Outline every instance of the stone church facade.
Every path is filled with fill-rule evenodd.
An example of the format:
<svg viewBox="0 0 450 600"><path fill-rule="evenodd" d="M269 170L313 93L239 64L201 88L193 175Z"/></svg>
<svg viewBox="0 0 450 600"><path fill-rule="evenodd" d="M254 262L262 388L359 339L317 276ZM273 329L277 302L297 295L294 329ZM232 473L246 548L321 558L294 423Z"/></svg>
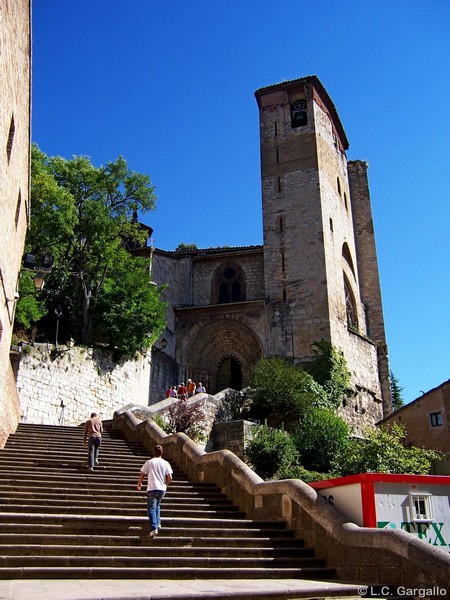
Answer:
<svg viewBox="0 0 450 600"><path fill-rule="evenodd" d="M152 254L152 278L158 285L169 284L162 297L168 304L167 327L154 349L150 403L160 400L166 387L190 378L202 382L211 394L230 386L237 389L245 388L251 366L261 357L284 356L300 364L311 359L313 342L324 339L344 351L356 394L345 401L341 411L347 421L357 426L364 422L374 423L391 412L388 359L366 162L346 160L348 141L334 104L318 78L311 76L259 89L255 94L259 109L263 224L263 246L202 249L171 253L155 248Z"/></svg>

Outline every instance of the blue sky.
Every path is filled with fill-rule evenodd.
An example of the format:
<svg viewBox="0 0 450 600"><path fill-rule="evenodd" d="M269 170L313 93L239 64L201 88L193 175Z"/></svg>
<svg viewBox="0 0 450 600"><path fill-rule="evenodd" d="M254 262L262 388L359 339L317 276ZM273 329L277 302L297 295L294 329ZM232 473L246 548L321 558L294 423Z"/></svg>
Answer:
<svg viewBox="0 0 450 600"><path fill-rule="evenodd" d="M47 155L89 155L96 166L124 155L131 169L150 175L158 196L157 210L142 219L153 227L155 247L172 251L182 242L204 247L262 244L258 114L254 90L288 79L317 74L334 101L350 142L348 158L367 160L391 367L402 387L406 403L450 378L450 244L449 239L450 205L450 3L446 0L321 0L126 0L33 0L33 93L32 138Z"/></svg>

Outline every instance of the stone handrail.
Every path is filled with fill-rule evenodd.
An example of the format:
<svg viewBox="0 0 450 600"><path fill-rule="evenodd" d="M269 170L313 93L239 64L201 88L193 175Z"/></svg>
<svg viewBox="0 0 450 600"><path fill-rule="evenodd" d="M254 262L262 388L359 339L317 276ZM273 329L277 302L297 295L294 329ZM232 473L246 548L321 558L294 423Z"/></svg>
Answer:
<svg viewBox="0 0 450 600"><path fill-rule="evenodd" d="M301 480L285 480L266 482L229 450L223 450L207 453L184 434L167 434L153 422L139 421L132 412L133 404L114 412L113 426L123 432L126 437L140 442L151 451L155 443L162 444L166 458L175 462L193 481L215 483L249 518L259 520L273 519L286 521L288 527L295 530L297 537L303 538L308 546L314 547L318 555L325 557L328 564L336 568L339 579L356 582L402 586L408 589L429 589L435 587L446 589L450 578L450 556L442 551L404 531L360 527L352 523L334 507L317 494L315 490Z"/></svg>

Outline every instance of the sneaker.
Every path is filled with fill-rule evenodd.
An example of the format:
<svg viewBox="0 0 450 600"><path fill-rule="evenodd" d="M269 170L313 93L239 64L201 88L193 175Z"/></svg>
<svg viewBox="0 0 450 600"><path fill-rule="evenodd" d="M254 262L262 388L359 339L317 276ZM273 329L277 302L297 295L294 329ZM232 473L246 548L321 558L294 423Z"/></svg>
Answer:
<svg viewBox="0 0 450 600"><path fill-rule="evenodd" d="M158 529L157 529L150 531L149 537L153 539L154 538L158 535Z"/></svg>
<svg viewBox="0 0 450 600"><path fill-rule="evenodd" d="M89 471L94 471L94 469L91 465L91 467L89 467Z"/></svg>
<svg viewBox="0 0 450 600"><path fill-rule="evenodd" d="M160 522L158 525L158 530L162 528L162 526Z"/></svg>
<svg viewBox="0 0 450 600"><path fill-rule="evenodd" d="M95 460L95 465L98 466L99 465L99 461L97 460Z"/></svg>

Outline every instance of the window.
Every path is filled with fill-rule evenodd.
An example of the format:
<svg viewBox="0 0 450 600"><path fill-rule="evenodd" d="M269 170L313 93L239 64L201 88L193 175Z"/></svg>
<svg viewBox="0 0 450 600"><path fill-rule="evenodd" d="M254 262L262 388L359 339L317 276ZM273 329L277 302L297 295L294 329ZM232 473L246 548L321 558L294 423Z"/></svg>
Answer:
<svg viewBox="0 0 450 600"><path fill-rule="evenodd" d="M307 105L306 100L297 100L292 104L291 109L291 119L292 127L295 128L307 125Z"/></svg>
<svg viewBox="0 0 450 600"><path fill-rule="evenodd" d="M439 410L439 412L435 412L429 413L430 423L431 427L442 427L443 425L443 421L442 414Z"/></svg>
<svg viewBox="0 0 450 600"><path fill-rule="evenodd" d="M225 303L245 301L245 282L242 270L237 264L233 264L227 263L226 265L222 265L216 272L213 281L213 301L220 304Z"/></svg>
<svg viewBox="0 0 450 600"><path fill-rule="evenodd" d="M21 195L21 191L19 190L18 198L16 206L15 219L15 225L16 229L17 229L20 217L20 211L22 200Z"/></svg>
<svg viewBox="0 0 450 600"><path fill-rule="evenodd" d="M337 177L337 190L340 197L341 195L341 186L339 177Z"/></svg>
<svg viewBox="0 0 450 600"><path fill-rule="evenodd" d="M344 259L348 265L351 270L352 273L356 280L356 274L351 254L350 249L346 241L343 245L342 248L342 255Z"/></svg>
<svg viewBox="0 0 450 600"><path fill-rule="evenodd" d="M344 276L344 284L345 298L346 310L347 326L354 329L358 329L358 322L357 315L356 304L352 290L350 284L345 275Z"/></svg>
<svg viewBox="0 0 450 600"><path fill-rule="evenodd" d="M8 163L9 163L12 151L13 144L15 132L15 126L14 115L12 115L10 125L7 142L6 148L7 156Z"/></svg>
<svg viewBox="0 0 450 600"><path fill-rule="evenodd" d="M409 499L410 517L411 521L422 522L428 522L433 521L432 499L432 495L429 493L409 493Z"/></svg>

